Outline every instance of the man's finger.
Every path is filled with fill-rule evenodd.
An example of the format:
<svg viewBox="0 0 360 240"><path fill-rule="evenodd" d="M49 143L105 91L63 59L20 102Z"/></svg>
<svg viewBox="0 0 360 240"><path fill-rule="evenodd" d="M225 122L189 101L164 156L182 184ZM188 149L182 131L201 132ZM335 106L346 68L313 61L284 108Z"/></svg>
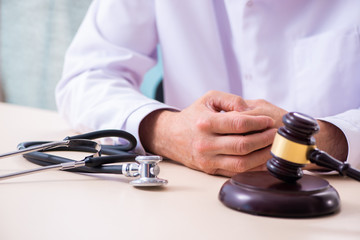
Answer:
<svg viewBox="0 0 360 240"><path fill-rule="evenodd" d="M245 155L255 151L266 147L272 144L277 130L273 128L274 129L269 129L262 132L258 132L250 134L245 136L235 135L229 135L221 136L214 138L213 143L215 148L213 152L217 154L236 155Z"/></svg>
<svg viewBox="0 0 360 240"><path fill-rule="evenodd" d="M237 112L229 112L225 113L219 113L215 114L212 118L208 119L208 126L210 131L215 133L222 134L243 134L256 131L260 131L269 128L273 126L274 122L270 117L264 116L258 116L242 115Z"/></svg>
<svg viewBox="0 0 360 240"><path fill-rule="evenodd" d="M213 166L217 169L215 172L219 172L220 170L224 170L230 172L242 172L250 170L260 166L266 163L271 157L270 150L270 146L266 148L249 154L244 156L222 155L218 155L214 160Z"/></svg>
<svg viewBox="0 0 360 240"><path fill-rule="evenodd" d="M226 112L231 111L239 111L237 112L248 110L248 106L245 101L242 97L236 95L218 91L210 91L204 96L203 100L205 105L211 109L217 111L217 112L224 111Z"/></svg>

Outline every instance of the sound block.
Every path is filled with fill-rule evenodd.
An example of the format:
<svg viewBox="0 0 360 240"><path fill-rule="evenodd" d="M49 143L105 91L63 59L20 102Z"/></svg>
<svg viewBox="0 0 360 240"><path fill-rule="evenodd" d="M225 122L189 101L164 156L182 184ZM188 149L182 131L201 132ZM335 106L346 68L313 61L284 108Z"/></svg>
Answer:
<svg viewBox="0 0 360 240"><path fill-rule="evenodd" d="M250 214L276 217L293 218L303 218L316 217L331 214L337 212L340 208L340 200L339 195L335 189L325 180L319 177L309 175L305 175L295 183L286 183L274 177L268 172L245 172L234 176L223 185L219 193L219 200L226 206L233 209Z"/></svg>

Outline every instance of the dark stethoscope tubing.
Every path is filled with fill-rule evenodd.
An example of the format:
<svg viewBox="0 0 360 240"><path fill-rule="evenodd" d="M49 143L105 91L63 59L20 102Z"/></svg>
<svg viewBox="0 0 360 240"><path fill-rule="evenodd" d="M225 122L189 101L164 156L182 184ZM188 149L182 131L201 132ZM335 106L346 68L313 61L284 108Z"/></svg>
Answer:
<svg viewBox="0 0 360 240"><path fill-rule="evenodd" d="M105 156L94 157L90 156L85 157L85 166L65 170L73 172L94 173L123 174L121 165L107 165L105 164L128 162L133 162L138 155L132 152L135 148L137 144L136 138L128 132L120 130L100 130L79 135L71 136L66 137L64 140L86 139L89 140L112 137L117 137L127 142L125 144L117 145L101 145L100 154ZM23 155L24 158L33 163L42 166L48 166L61 163L73 162L75 160L67 158L46 153L44 152L53 151L71 151L94 152L94 149L86 146L80 146L58 147L36 152L27 153ZM34 142L23 142L18 145L19 150L33 146L48 143L50 141L36 141Z"/></svg>

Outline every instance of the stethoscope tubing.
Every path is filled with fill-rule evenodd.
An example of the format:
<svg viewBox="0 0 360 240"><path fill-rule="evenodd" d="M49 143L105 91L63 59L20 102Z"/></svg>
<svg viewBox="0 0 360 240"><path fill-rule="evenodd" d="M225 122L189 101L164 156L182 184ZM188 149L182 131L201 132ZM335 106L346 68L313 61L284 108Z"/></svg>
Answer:
<svg viewBox="0 0 360 240"><path fill-rule="evenodd" d="M137 142L135 137L129 133L121 130L109 130L102 130L78 135L65 137L64 141L68 140L73 141L85 139L86 140L91 140L108 137L118 137L125 141L125 143L120 145L101 145L100 156L88 156L83 159L86 165L70 169L66 169L65 171L91 173L99 173L122 174L122 165L105 165L107 164L116 163L133 162L138 154L131 152L136 146ZM63 157L43 152L41 151L28 153L23 155L24 158L33 163L42 166L62 164L77 161ZM53 151L67 151L94 152L94 147L75 145L71 145L65 147L61 146L56 148L46 149L46 152ZM49 141L35 141L31 142L23 142L18 145L19 150L33 147L38 145L49 144Z"/></svg>
<svg viewBox="0 0 360 240"><path fill-rule="evenodd" d="M136 154L124 154L120 155L116 155L97 157L95 158L90 156L85 158L85 162L86 166L79 167L71 169L67 169L66 171L74 172L93 173L101 173L118 174L122 174L122 167L118 165L106 165L104 164L130 162L135 161ZM74 161L74 160L46 153L40 152L35 152L23 155L24 158L33 163L42 166L47 166L57 164L70 162Z"/></svg>
<svg viewBox="0 0 360 240"><path fill-rule="evenodd" d="M127 177L138 177L129 184L138 187L161 186L166 185L168 181L157 177L160 171L157 164L162 160L162 156L140 156L133 152L137 143L136 138L129 133L121 130L103 130L74 136L67 137L63 140L64 144L57 142L48 142L44 141L30 142L25 142L18 145L19 151L10 153L10 155L15 155L25 153L23 157L29 161L38 165L43 166L37 168L15 172L3 175L0 175L0 180L36 173L41 171L56 170L61 170L74 172L93 173L100 173L121 174ZM93 154L80 160L70 159L53 154L49 154L48 151L79 151ZM101 145L96 141L92 140L104 137L118 137L121 143L118 145ZM4 156L9 156L9 154L4 154ZM53 143L56 143L54 147Z"/></svg>

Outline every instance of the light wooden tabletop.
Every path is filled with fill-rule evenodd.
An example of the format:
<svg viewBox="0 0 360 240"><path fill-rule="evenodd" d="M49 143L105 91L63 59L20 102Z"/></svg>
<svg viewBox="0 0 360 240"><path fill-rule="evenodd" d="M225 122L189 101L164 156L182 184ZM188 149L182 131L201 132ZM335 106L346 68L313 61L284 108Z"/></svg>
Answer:
<svg viewBox="0 0 360 240"><path fill-rule="evenodd" d="M161 172L159 177L168 179L169 183L165 188L145 189L135 188L128 184L131 179L115 175L88 175L57 171L51 171L0 181L0 240L35 239L184 239L351 239L360 239L360 184L352 180L336 176L324 176L339 192L341 199L341 212L330 216L308 219L286 219L255 216L228 209L218 199L219 189L228 178L208 175L171 162L160 162ZM24 141L47 140L60 140L69 135L75 134L56 112L41 110L0 103L0 153L16 150L17 144ZM0 174L38 167L19 156L1 159ZM78 153L67 153L67 157L82 158Z"/></svg>

